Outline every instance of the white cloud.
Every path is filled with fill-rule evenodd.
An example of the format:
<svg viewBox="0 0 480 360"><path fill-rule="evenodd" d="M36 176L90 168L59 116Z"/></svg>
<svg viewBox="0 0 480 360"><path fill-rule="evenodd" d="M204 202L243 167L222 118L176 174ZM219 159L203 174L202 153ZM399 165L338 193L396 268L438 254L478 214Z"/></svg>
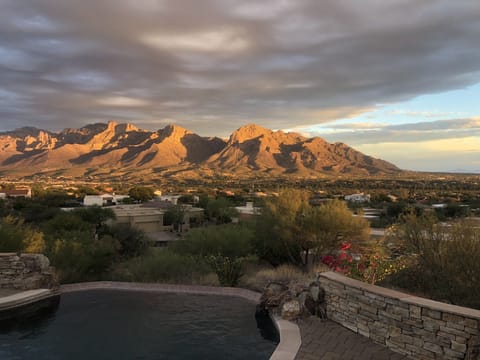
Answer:
<svg viewBox="0 0 480 360"><path fill-rule="evenodd" d="M120 107L138 107L145 106L149 104L147 101L140 99L130 97L120 96L115 96L111 97L107 97L99 99L98 102L99 104L107 106Z"/></svg>
<svg viewBox="0 0 480 360"><path fill-rule="evenodd" d="M248 46L248 41L240 34L232 29L224 28L220 28L222 29L199 32L179 34L171 33L156 33L143 35L140 39L144 44L155 48L185 51L212 52L237 52L245 50Z"/></svg>
<svg viewBox="0 0 480 360"><path fill-rule="evenodd" d="M466 136L468 137L412 142L407 141L401 142L388 142L388 139L383 143L356 145L356 149L373 156L387 160L404 169L423 171L456 171L460 169L470 172L480 172L478 160L480 156L480 136Z"/></svg>

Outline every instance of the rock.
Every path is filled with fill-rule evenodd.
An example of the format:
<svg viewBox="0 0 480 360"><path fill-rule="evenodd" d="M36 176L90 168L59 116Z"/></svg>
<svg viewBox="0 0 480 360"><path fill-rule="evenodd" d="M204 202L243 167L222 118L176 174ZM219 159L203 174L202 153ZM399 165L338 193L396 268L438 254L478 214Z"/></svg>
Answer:
<svg viewBox="0 0 480 360"><path fill-rule="evenodd" d="M299 283L295 283L290 286L290 290L293 296L297 297L302 293L307 290L307 288L305 284Z"/></svg>
<svg viewBox="0 0 480 360"><path fill-rule="evenodd" d="M291 299L288 286L278 283L274 283L272 282L266 286L260 300L260 305L266 309L270 309L278 307L285 301Z"/></svg>
<svg viewBox="0 0 480 360"><path fill-rule="evenodd" d="M310 294L315 302L322 302L324 301L325 291L321 287L319 282L315 281L316 282L312 282L309 286L309 290Z"/></svg>
<svg viewBox="0 0 480 360"><path fill-rule="evenodd" d="M314 315L322 318L326 318L326 310L324 300L324 291L321 287L319 282L313 282L308 285L301 283L292 283L287 286L285 284L272 282L266 286L260 300L259 308L275 314L280 314L285 319L296 319L300 317L306 317Z"/></svg>
<svg viewBox="0 0 480 360"><path fill-rule="evenodd" d="M27 290L41 288L50 288L48 289L58 288L58 280L54 268L50 266L48 258L42 254L22 254L19 256L13 253L2 253L0 256L0 284L1 288L5 288L23 290Z"/></svg>
<svg viewBox="0 0 480 360"><path fill-rule="evenodd" d="M270 282L265 288L264 290L264 294L268 296L277 295L278 295L288 290L290 288L284 284L274 282Z"/></svg>
<svg viewBox="0 0 480 360"><path fill-rule="evenodd" d="M283 319L288 320L293 320L299 317L302 313L300 302L297 300L291 300L284 303L283 304L281 310L281 315Z"/></svg>

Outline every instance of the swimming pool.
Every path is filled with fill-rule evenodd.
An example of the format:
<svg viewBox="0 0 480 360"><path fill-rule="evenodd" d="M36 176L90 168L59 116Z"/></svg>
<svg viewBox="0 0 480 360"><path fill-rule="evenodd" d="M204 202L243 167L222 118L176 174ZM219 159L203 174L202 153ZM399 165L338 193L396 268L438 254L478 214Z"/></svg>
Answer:
<svg viewBox="0 0 480 360"><path fill-rule="evenodd" d="M120 291L116 290L91 290L79 292L62 294L59 307L47 313L39 314L33 318L0 324L0 359L66 359L70 360L99 359L170 359L174 360L193 359L268 359L276 347L275 335L266 323L255 321L255 304L240 298L222 296Z"/></svg>

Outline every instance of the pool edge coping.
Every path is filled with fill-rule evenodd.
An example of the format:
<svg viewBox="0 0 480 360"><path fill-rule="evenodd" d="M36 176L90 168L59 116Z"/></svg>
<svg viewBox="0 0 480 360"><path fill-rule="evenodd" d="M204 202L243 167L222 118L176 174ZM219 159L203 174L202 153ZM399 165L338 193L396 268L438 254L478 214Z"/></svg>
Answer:
<svg viewBox="0 0 480 360"><path fill-rule="evenodd" d="M0 313L4 313L21 308L55 297L60 296L60 291L56 289L49 289L39 288L41 289L25 290L11 295L5 296L0 298Z"/></svg>
<svg viewBox="0 0 480 360"><path fill-rule="evenodd" d="M258 292L242 288L223 287L213 286L186 285L147 283L123 282L102 281L98 282L92 282L68 284L60 286L59 293L68 293L80 291L95 290L110 290L143 291L154 292L194 294L199 295L211 295L232 296L239 297L258 304L261 296ZM301 338L299 326L292 322L270 314L270 316L276 327L280 337L280 341L269 359L272 360L294 360L301 345Z"/></svg>

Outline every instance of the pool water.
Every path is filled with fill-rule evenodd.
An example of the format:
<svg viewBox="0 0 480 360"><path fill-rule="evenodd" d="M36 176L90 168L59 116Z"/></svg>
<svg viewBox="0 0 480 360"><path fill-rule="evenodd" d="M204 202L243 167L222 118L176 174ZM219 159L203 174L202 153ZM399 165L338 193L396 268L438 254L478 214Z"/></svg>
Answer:
<svg viewBox="0 0 480 360"><path fill-rule="evenodd" d="M118 291L108 290L89 291L63 294L58 308L29 319L17 320L13 323L0 323L0 359L70 360L101 359L229 359L268 359L276 347L276 339L269 323L264 324L264 320L257 322L255 318L255 305L243 299L232 297L221 296Z"/></svg>

